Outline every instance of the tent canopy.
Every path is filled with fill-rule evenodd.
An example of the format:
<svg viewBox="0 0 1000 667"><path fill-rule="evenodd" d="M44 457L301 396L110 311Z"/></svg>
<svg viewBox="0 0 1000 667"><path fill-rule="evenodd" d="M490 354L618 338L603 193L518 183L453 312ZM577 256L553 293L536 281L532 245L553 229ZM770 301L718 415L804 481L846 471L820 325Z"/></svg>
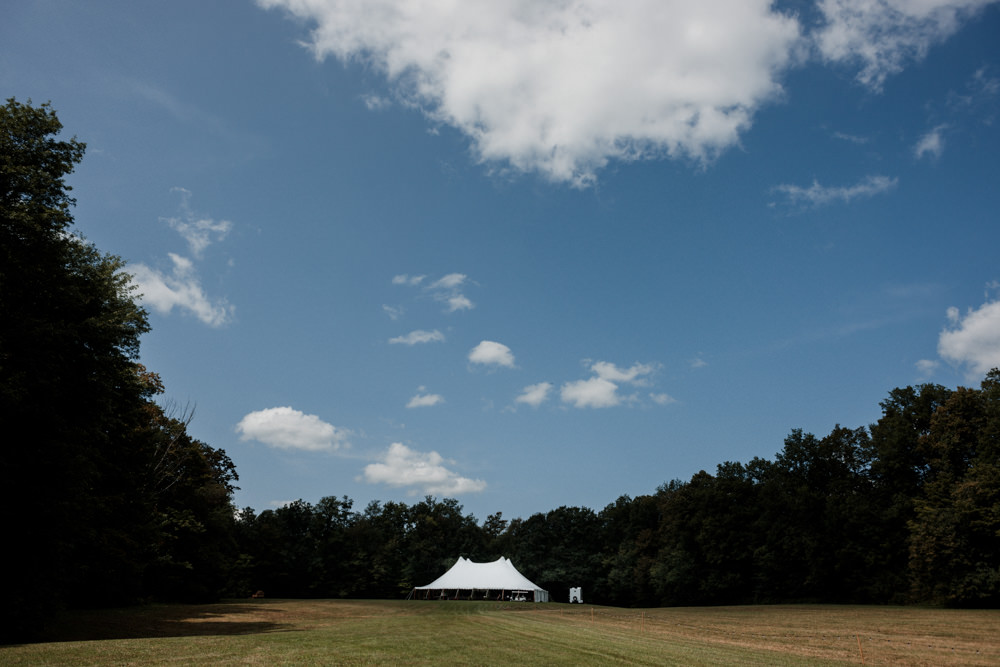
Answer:
<svg viewBox="0 0 1000 667"><path fill-rule="evenodd" d="M471 590L522 591L534 593L534 601L548 601L548 593L523 576L514 566L509 559L502 557L495 561L487 563L477 563L460 556L458 560L447 572L426 586L418 586L415 590Z"/></svg>

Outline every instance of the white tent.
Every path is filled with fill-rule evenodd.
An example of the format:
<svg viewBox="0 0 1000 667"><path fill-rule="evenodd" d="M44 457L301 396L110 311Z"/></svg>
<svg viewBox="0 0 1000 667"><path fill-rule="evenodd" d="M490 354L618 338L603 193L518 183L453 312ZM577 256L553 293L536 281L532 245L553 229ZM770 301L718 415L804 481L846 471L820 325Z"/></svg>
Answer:
<svg viewBox="0 0 1000 667"><path fill-rule="evenodd" d="M458 561L444 574L428 585L415 587L411 597L418 591L424 591L417 597L428 598L432 597L432 591L438 593L433 597L444 598L457 598L461 597L489 599L530 600L537 602L549 602L548 592L540 588L521 574L507 558L502 557L491 563L477 563L460 556Z"/></svg>

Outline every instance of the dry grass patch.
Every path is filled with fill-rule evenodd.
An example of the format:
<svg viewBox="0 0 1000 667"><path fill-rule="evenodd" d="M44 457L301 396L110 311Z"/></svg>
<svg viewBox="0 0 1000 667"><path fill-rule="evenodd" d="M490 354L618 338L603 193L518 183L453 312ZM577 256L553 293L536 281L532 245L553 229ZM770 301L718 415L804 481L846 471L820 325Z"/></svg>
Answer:
<svg viewBox="0 0 1000 667"><path fill-rule="evenodd" d="M1000 665L1000 612L888 607L770 606L638 610L563 604L309 600L258 600L209 605L169 605L71 614L54 630L50 642L21 646L0 647L0 664L103 665L169 664L405 664L690 665L816 665L861 664L862 650L866 665Z"/></svg>

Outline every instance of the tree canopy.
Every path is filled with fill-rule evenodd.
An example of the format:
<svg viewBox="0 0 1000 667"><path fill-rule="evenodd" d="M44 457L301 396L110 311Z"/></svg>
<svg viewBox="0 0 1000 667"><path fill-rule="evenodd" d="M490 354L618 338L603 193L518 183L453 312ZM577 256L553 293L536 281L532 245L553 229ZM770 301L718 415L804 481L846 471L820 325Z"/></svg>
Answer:
<svg viewBox="0 0 1000 667"><path fill-rule="evenodd" d="M186 548L181 525L198 534L208 533L206 507L228 507L235 470L225 454L186 437L184 423L169 419L152 399L163 390L158 378L138 363L141 335L149 329L146 313L134 298L133 285L121 258L103 253L73 231L71 187L64 181L83 157L85 145L76 139L59 140L62 126L50 104L34 105L10 99L0 109L0 419L5 426L0 504L12 565L2 626L3 635L22 636L40 627L53 610L68 604L115 604L131 602L149 595L154 570ZM206 483L217 489L215 496L205 496Z"/></svg>

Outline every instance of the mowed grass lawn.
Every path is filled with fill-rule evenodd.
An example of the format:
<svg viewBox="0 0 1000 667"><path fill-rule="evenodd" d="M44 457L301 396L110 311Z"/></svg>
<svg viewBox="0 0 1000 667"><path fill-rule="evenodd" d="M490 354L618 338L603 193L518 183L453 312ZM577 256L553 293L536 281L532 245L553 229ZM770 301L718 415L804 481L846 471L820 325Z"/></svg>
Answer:
<svg viewBox="0 0 1000 667"><path fill-rule="evenodd" d="M629 664L644 665L823 665L846 664L889 665L1000 665L1000 612L897 607L826 606L766 606L656 609L637 610L584 605L442 601L265 600L202 605L157 605L131 609L72 613L52 629L51 642L0 647L0 665L107 665L176 664L344 665L433 664L502 665L516 664L575 665Z"/></svg>

